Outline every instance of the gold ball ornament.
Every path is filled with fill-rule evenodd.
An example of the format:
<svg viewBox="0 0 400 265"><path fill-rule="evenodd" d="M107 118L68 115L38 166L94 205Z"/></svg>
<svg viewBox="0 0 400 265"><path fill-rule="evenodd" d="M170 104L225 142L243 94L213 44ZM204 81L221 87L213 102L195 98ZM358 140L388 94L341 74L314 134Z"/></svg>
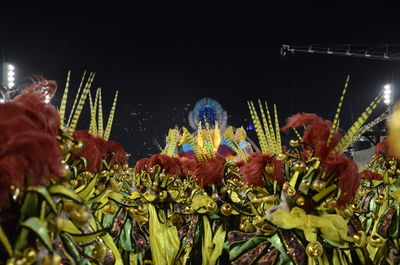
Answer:
<svg viewBox="0 0 400 265"><path fill-rule="evenodd" d="M65 177L70 177L72 174L72 172L69 165L67 164L62 164L62 176Z"/></svg>
<svg viewBox="0 0 400 265"><path fill-rule="evenodd" d="M84 147L84 145L82 141L78 141L76 144L72 145L70 149L72 153L81 153L79 152L83 151Z"/></svg>
<svg viewBox="0 0 400 265"><path fill-rule="evenodd" d="M54 223L54 228L56 232L58 232L62 230L64 226L64 219L62 217L58 216L56 217L55 217L53 221Z"/></svg>
<svg viewBox="0 0 400 265"><path fill-rule="evenodd" d="M289 186L286 191L289 196L294 196L296 193L296 191L293 187Z"/></svg>
<svg viewBox="0 0 400 265"><path fill-rule="evenodd" d="M78 181L75 179L71 180L69 181L71 182L69 182L71 186L76 187L78 185Z"/></svg>
<svg viewBox="0 0 400 265"><path fill-rule="evenodd" d="M168 194L168 192L164 190L159 193L159 197L161 200L165 200L167 198Z"/></svg>
<svg viewBox="0 0 400 265"><path fill-rule="evenodd" d="M317 180L312 183L312 187L315 191L319 192L323 190L325 187L325 183L319 180Z"/></svg>
<svg viewBox="0 0 400 265"><path fill-rule="evenodd" d="M382 195L380 195L375 199L375 203L380 206L381 205L383 204L386 199L386 196L385 196L381 194Z"/></svg>
<svg viewBox="0 0 400 265"><path fill-rule="evenodd" d="M304 197L300 196L296 198L296 204L300 206L303 206L305 204L305 200Z"/></svg>
<svg viewBox="0 0 400 265"><path fill-rule="evenodd" d="M295 171L302 172L306 169L306 166L303 162L299 162L295 164L294 167Z"/></svg>
<svg viewBox="0 0 400 265"><path fill-rule="evenodd" d="M265 171L267 175L272 175L274 172L274 167L272 165L268 165L265 167Z"/></svg>
<svg viewBox="0 0 400 265"><path fill-rule="evenodd" d="M213 201L214 202L210 202L207 204L207 208L209 212L214 212L216 210L217 206L217 204Z"/></svg>
<svg viewBox="0 0 400 265"><path fill-rule="evenodd" d="M89 220L90 215L89 214L87 210L83 207L78 207L72 211L71 216L72 221L79 226L82 226L86 224Z"/></svg>
<svg viewBox="0 0 400 265"><path fill-rule="evenodd" d="M218 200L219 196L217 193L213 193L211 196L211 197L214 201Z"/></svg>
<svg viewBox="0 0 400 265"><path fill-rule="evenodd" d="M287 157L287 155L282 153L280 155L279 153L276 157L277 160L285 160Z"/></svg>
<svg viewBox="0 0 400 265"><path fill-rule="evenodd" d="M296 147L299 146L300 143L299 140L296 140L292 139L291 141L290 139L290 144L292 147Z"/></svg>
<svg viewBox="0 0 400 265"><path fill-rule="evenodd" d="M232 206L228 203L223 204L220 209L220 210L223 215L227 216L231 215L232 211Z"/></svg>
<svg viewBox="0 0 400 265"><path fill-rule="evenodd" d="M193 213L193 209L192 206L188 205L189 206L186 206L184 211L185 211L186 214L190 214Z"/></svg>
<svg viewBox="0 0 400 265"><path fill-rule="evenodd" d="M115 204L116 203L110 202L103 208L103 212L107 214L111 214L111 215L115 213L117 210L117 208Z"/></svg>
<svg viewBox="0 0 400 265"><path fill-rule="evenodd" d="M61 256L55 253L47 255L43 258L42 263L44 265L60 265L61 263Z"/></svg>
<svg viewBox="0 0 400 265"><path fill-rule="evenodd" d="M379 236L375 234L376 235L373 235L369 236L367 240L369 244L373 247L378 248L383 246L385 242L384 239Z"/></svg>
<svg viewBox="0 0 400 265"><path fill-rule="evenodd" d="M367 241L367 237L365 232L361 230L359 231L353 235L353 238L354 242L357 247L362 247L366 245Z"/></svg>
<svg viewBox="0 0 400 265"><path fill-rule="evenodd" d="M97 242L94 246L92 253L95 259L101 262L103 262L106 255L107 249L105 245L99 242Z"/></svg>
<svg viewBox="0 0 400 265"><path fill-rule="evenodd" d="M314 259L318 258L322 255L323 251L323 246L318 242L312 242L307 245L306 250L307 255L311 258L315 258Z"/></svg>
<svg viewBox="0 0 400 265"><path fill-rule="evenodd" d="M115 172L119 172L121 170L121 166L118 164L114 164L113 167L113 169Z"/></svg>

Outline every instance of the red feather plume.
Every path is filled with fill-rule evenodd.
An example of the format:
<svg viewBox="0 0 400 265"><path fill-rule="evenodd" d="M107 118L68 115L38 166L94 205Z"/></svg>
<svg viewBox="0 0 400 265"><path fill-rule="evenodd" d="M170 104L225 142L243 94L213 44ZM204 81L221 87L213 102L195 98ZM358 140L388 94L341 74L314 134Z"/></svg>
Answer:
<svg viewBox="0 0 400 265"><path fill-rule="evenodd" d="M338 200L337 205L340 207L345 205L351 201L360 184L360 175L358 172L357 166L353 160L342 154L330 155L322 164L321 168L325 170L329 175L333 173L338 172L339 173L338 178L337 185L341 190L341 194Z"/></svg>
<svg viewBox="0 0 400 265"><path fill-rule="evenodd" d="M306 130L304 131L303 138L304 143L310 144L315 152L316 156L322 160L326 159L330 152L336 146L342 136L336 131L332 136L330 145L328 147L326 146L328 139L331 127L332 127L332 122L321 118L315 114L305 113L301 113L288 118L286 126L282 128L283 131L287 131L291 128L296 128L303 125L307 126ZM304 145L304 149L309 150L311 147Z"/></svg>
<svg viewBox="0 0 400 265"><path fill-rule="evenodd" d="M364 179L372 181L373 180L383 180L383 176L381 174L377 173L373 173L372 171L368 170L362 170L364 171L360 172L360 177Z"/></svg>
<svg viewBox="0 0 400 265"><path fill-rule="evenodd" d="M158 154L151 156L147 162L146 167L146 171L150 172L152 167L156 166L154 165L158 165L163 169L165 169L166 174L181 176L182 174L182 168L180 160L163 154Z"/></svg>
<svg viewBox="0 0 400 265"><path fill-rule="evenodd" d="M393 151L388 142L388 138L385 138L385 139L376 145L374 152L377 156L378 155L382 153L382 154L386 154L390 157L394 157Z"/></svg>
<svg viewBox="0 0 400 265"><path fill-rule="evenodd" d="M266 174L265 169L269 163L274 169L273 174L268 176L272 181L276 180L280 186L286 181L283 174L283 162L275 159L268 155L261 153L257 152L250 155L248 162L243 164L240 168L240 172L244 177L243 181L249 185L253 185L262 187L265 185L263 179L263 174Z"/></svg>
<svg viewBox="0 0 400 265"><path fill-rule="evenodd" d="M222 180L224 177L224 165L226 161L223 157L218 156L215 158L211 158L204 162L199 163L199 162L192 164L193 176L195 176L197 183L202 187L210 186L214 184L218 186L222 185Z"/></svg>
<svg viewBox="0 0 400 265"><path fill-rule="evenodd" d="M83 142L84 146L83 150L75 155L79 157L84 157L87 161L87 168L86 170L93 173L101 171L103 167L102 154L98 147L96 138L86 131L78 130L73 133L73 137L77 140L79 140Z"/></svg>

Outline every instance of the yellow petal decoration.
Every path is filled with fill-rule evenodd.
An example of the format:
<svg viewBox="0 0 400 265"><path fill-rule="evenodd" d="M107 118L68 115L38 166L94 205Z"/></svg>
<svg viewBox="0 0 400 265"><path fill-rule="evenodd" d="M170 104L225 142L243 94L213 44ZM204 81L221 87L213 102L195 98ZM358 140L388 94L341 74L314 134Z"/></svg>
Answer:
<svg viewBox="0 0 400 265"><path fill-rule="evenodd" d="M219 257L221 256L223 248L226 232L222 225L219 226L215 233L213 238L211 227L208 218L205 216L203 216L203 220L204 230L202 246L202 265L215 265Z"/></svg>
<svg viewBox="0 0 400 265"><path fill-rule="evenodd" d="M390 194L390 196L398 202L400 202L400 190L395 190L397 191L392 191Z"/></svg>
<svg viewBox="0 0 400 265"><path fill-rule="evenodd" d="M153 265L172 265L178 253L180 246L180 242L177 231L176 227L167 221L160 222L155 206L153 204L149 204L148 208L149 210L149 226L150 246L152 255Z"/></svg>
<svg viewBox="0 0 400 265"><path fill-rule="evenodd" d="M353 239L348 235L348 230L346 222L340 215L334 214L325 214L321 216L309 215L302 209L297 207L295 207L289 212L281 210L277 210L274 214L272 219L272 223L283 228L288 229L298 229L303 231L308 242L313 242L317 241L317 234L318 230L328 239L334 241L339 241L343 239L352 243Z"/></svg>

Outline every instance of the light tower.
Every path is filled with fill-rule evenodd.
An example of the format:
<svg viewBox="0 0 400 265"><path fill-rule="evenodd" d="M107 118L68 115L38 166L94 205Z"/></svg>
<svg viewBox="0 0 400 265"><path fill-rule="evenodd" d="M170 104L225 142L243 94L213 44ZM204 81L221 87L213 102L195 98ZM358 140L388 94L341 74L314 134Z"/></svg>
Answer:
<svg viewBox="0 0 400 265"><path fill-rule="evenodd" d="M388 106L390 106L393 102L393 95L392 86L391 84L388 84L384 85L384 91L383 89L384 97L384 103Z"/></svg>
<svg viewBox="0 0 400 265"><path fill-rule="evenodd" d="M3 79L2 77L3 82L3 86L7 87L5 88L8 89L12 89L15 85L15 66L9 63L3 63Z"/></svg>

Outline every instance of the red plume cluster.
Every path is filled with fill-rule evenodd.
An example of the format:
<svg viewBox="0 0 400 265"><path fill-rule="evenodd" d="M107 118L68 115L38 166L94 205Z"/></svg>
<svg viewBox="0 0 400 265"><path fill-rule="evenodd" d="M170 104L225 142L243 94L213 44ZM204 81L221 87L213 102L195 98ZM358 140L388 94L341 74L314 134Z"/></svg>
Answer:
<svg viewBox="0 0 400 265"><path fill-rule="evenodd" d="M331 139L331 143L327 147L327 142L332 124L332 122L325 120L314 114L303 113L301 114L297 114L289 118L286 125L282 130L286 131L291 128L306 125L306 129L304 132L303 139L304 143L310 144L310 146L306 145L302 146L306 151L311 149L315 151L315 155L321 160L321 168L331 174L336 172L339 173L338 180L338 186L342 192L338 202L338 206L342 206L351 201L352 198L360 183L360 176L358 172L357 167L353 160L342 154L338 154L328 155L330 153L340 140L341 136L338 132L335 131Z"/></svg>
<svg viewBox="0 0 400 265"><path fill-rule="evenodd" d="M126 163L127 159L127 155L124 149L116 142L111 140L107 141L102 138L93 136L88 131L82 131L78 130L73 133L74 138L83 142L84 146L83 150L75 155L79 157L84 157L87 161L87 171L94 173L102 170L103 166L103 159L111 161L111 165L115 164L122 165Z"/></svg>
<svg viewBox="0 0 400 265"><path fill-rule="evenodd" d="M209 159L204 162L199 162L196 160L180 159L161 154L157 154L148 158L144 158L139 160L136 164L135 169L135 173L139 173L142 171L146 171L152 174L151 170L155 165L159 165L166 173L171 175L175 175L179 177L188 176L195 176L195 179L198 184L203 187L214 185L221 185L224 174L224 165L226 161L225 158L219 156L215 158Z"/></svg>
<svg viewBox="0 0 400 265"><path fill-rule="evenodd" d="M381 154L386 154L390 157L394 157L393 151L388 142L388 138L385 138L384 140L376 145L374 153L377 155Z"/></svg>
<svg viewBox="0 0 400 265"><path fill-rule="evenodd" d="M182 166L181 161L177 158L172 157L162 154L158 154L154 155L149 158L144 158L140 160L136 163L135 170L136 173L140 173L143 169L151 174L151 170L155 165L159 165L162 169L164 169L166 174L173 175L182 176Z"/></svg>
<svg viewBox="0 0 400 265"><path fill-rule="evenodd" d="M271 165L274 169L273 174L267 176L273 181L276 180L279 185L283 185L285 181L283 169L283 161L278 160L268 155L262 153L256 152L251 155L248 162L241 165L240 163L238 164L240 167L240 172L244 177L244 182L250 185L254 185L262 187L265 185L262 176L264 174L266 174L265 169L267 165Z"/></svg>
<svg viewBox="0 0 400 265"><path fill-rule="evenodd" d="M373 173L372 171L368 170L363 170L360 174L361 178L372 181L373 180L383 180L383 176L381 174L377 173Z"/></svg>
<svg viewBox="0 0 400 265"><path fill-rule="evenodd" d="M204 162L193 161L189 166L192 172L191 176L195 176L196 183L203 187L215 185L218 186L222 185L222 181L224 177L224 165L226 161L224 157L218 156L214 158L211 158Z"/></svg>
<svg viewBox="0 0 400 265"><path fill-rule="evenodd" d="M342 154L336 154L330 156L321 164L321 168L326 171L328 175L337 172L339 173L338 178L337 186L341 189L341 194L338 200L337 205L339 207L343 206L350 202L355 194L360 184L360 175L358 172L357 166L353 160Z"/></svg>
<svg viewBox="0 0 400 265"><path fill-rule="evenodd" d="M30 85L23 93L11 101L0 105L0 185L1 189L0 196L0 200L4 201L9 197L12 185L19 188L24 188L25 181L29 184L36 185L42 183L43 180L51 177L58 176L62 173L61 163L62 155L57 141L54 136L57 135L60 125L60 121L58 113L53 106L44 102L46 93L50 90L54 92L57 84L53 81L42 80L38 83Z"/></svg>
<svg viewBox="0 0 400 265"><path fill-rule="evenodd" d="M303 138L304 143L310 144L311 147L306 145L303 147L307 150L311 148L315 151L316 156L323 160L328 156L330 151L335 147L341 138L340 134L336 131L332 136L330 145L328 147L327 144L329 134L332 124L332 122L321 118L315 114L305 113L300 113L288 118L286 126L282 128L283 131L287 131L291 128L296 128L303 125L306 125L306 130L304 131Z"/></svg>

